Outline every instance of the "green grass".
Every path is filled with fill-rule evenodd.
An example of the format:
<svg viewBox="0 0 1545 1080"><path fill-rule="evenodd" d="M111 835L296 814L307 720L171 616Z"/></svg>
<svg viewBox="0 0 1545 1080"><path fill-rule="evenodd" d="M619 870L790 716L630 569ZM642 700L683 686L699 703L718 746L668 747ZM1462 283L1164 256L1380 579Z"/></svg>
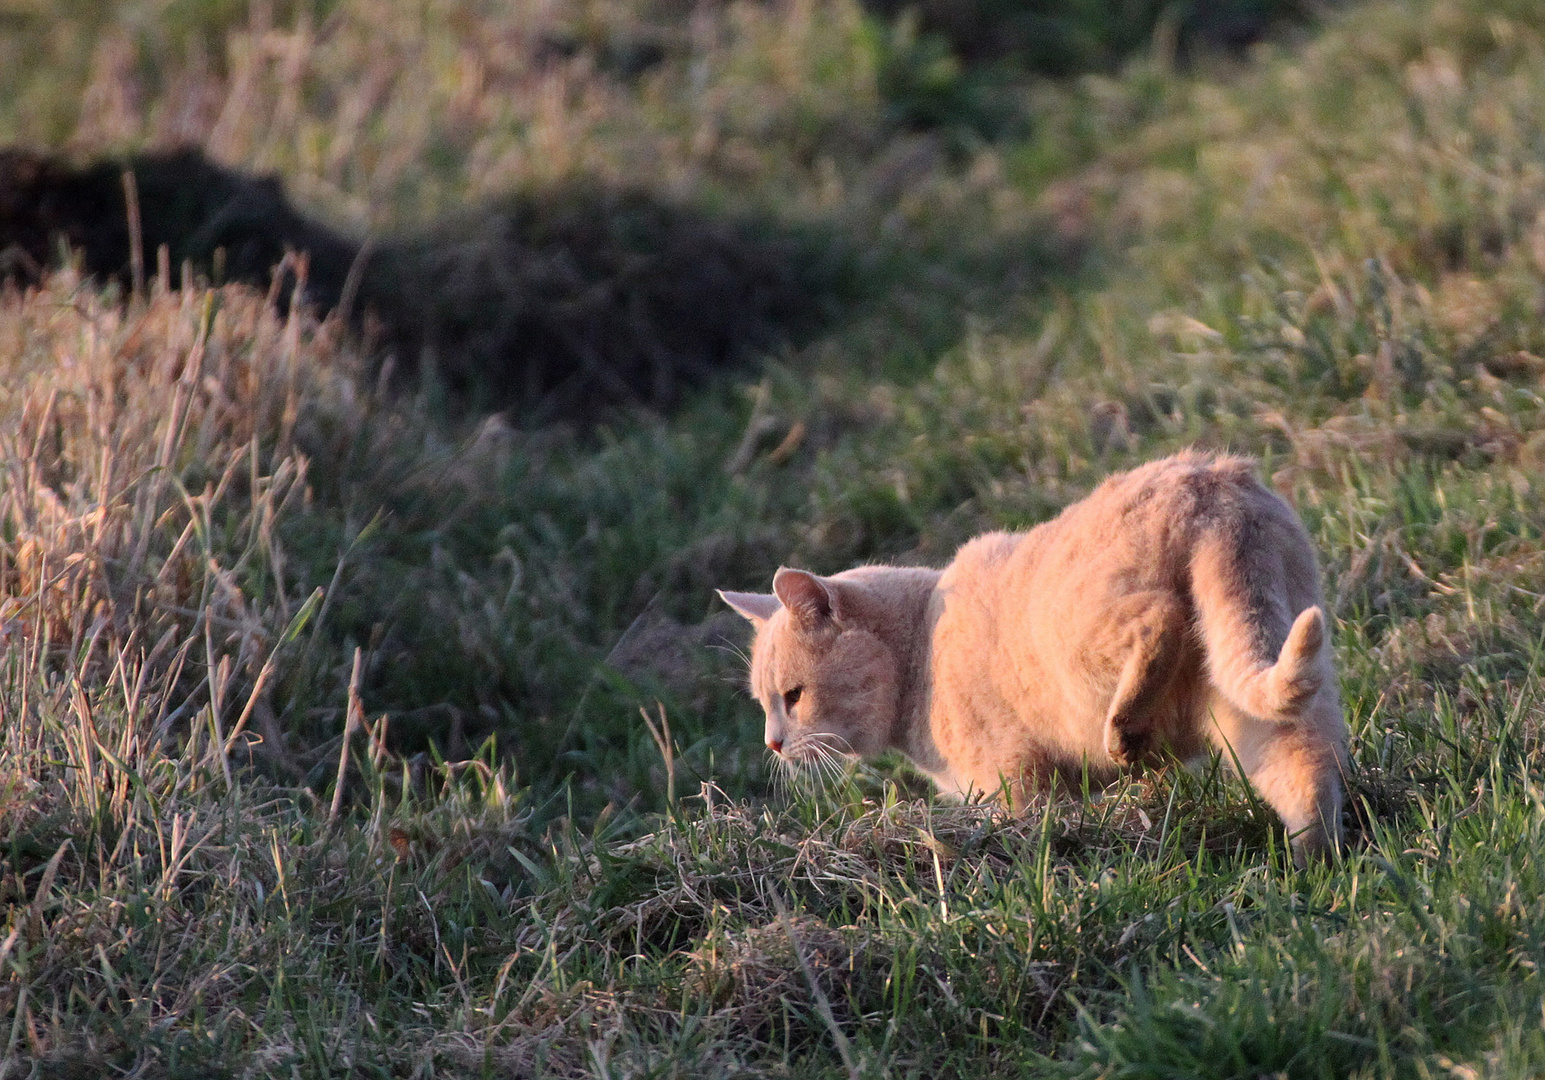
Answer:
<svg viewBox="0 0 1545 1080"><path fill-rule="evenodd" d="M554 5L546 17L601 45L649 28L670 46L644 74L594 43L542 67L475 11L346 0L303 20L282 4L269 31L220 5L120 6L139 58L169 58L109 124L111 63L6 68L0 132L84 151L142 146L163 136L194 66L180 40L208 32L210 101L228 102L254 42L269 42L248 111L196 133L228 161L279 169L310 207L360 229L413 224L457 203L573 179L628 180L837 236L858 281L820 337L702 390L672 417L624 416L593 432L443 417L433 394L383 396L336 325L274 314L246 290L161 287L133 301L61 273L35 293L0 298L0 1035L5 1076L638 1076L1525 1077L1545 1072L1542 636L1545 631L1545 331L1545 19L1532 3L1431 0L1348 9L1302 41L1179 73L1141 56L1118 75L1010 83L1015 122L972 142L916 130L884 108L872 21L851 4L725 5L692 24L668 5ZM821 791L776 786L726 633L712 587L762 587L780 562L832 571L867 557L940 561L977 530L1042 521L1109 472L1189 444L1249 451L1303 516L1322 556L1355 761L1350 849L1338 863L1294 871L1271 813L1220 769L1165 769L1012 819L930 802L919 779L892 761ZM374 60L388 76L369 109L350 111ZM287 83L280 58L300 41L306 75Z"/></svg>

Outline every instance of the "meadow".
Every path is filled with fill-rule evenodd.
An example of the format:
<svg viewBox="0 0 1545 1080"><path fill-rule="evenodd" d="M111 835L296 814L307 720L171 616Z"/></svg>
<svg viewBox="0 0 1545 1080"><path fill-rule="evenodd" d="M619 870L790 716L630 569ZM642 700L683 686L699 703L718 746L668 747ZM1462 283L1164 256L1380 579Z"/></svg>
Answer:
<svg viewBox="0 0 1545 1080"><path fill-rule="evenodd" d="M1545 711L1545 9L1530 0L1383 0L1282 14L1259 44L1224 50L1225 34L1145 6L1136 40L1082 32L1095 5L1054 5L1070 43L1057 57L976 54L964 29L852 0L270 3L12 0L0 8L0 139L88 159L192 142L226 165L280 175L296 204L354 238L421 235L505 200L577 188L646 193L775 239L819 296L775 346L705 381L667 412L623 404L541 423L465 407L428 368L404 385L343 321L152 257L140 283L91 279L70 265L0 300L0 1076L1528 1077L1545 1072ZM941 802L898 760L819 785L779 780L761 745L761 713L743 690L743 631L712 588L762 589L782 562L828 573L864 559L939 563L976 531L1043 521L1119 469L1189 445L1249 453L1304 518L1322 558L1353 753L1348 850L1335 863L1294 870L1276 820L1222 765L1163 768L1014 817Z"/></svg>

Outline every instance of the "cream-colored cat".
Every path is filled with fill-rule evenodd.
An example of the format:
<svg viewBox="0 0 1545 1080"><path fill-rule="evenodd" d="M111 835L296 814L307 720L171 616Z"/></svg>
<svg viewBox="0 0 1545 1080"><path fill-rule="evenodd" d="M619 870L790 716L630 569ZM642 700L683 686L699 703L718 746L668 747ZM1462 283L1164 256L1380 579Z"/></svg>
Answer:
<svg viewBox="0 0 1545 1080"><path fill-rule="evenodd" d="M1339 844L1346 741L1311 542L1292 510L1257 480L1252 461L1187 452L1109 478L1087 498L1027 533L989 533L965 544L945 571L866 565L829 577L780 568L770 594L720 593L755 626L750 686L766 712L766 745L786 761L807 763L835 751L869 757L898 748L949 793L998 795L1022 806L1031 791L1087 770L1100 778L1165 748L1187 760L1213 746L1239 767L1286 823L1298 861Z"/></svg>

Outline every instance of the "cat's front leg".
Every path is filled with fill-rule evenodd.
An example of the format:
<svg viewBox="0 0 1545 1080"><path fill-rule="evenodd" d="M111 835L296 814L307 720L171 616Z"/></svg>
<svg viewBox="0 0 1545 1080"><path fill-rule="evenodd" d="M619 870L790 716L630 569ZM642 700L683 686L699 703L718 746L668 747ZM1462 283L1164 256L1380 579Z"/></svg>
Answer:
<svg viewBox="0 0 1545 1080"><path fill-rule="evenodd" d="M1188 617L1184 604L1173 594L1156 590L1127 596L1112 607L1110 626L1120 646L1105 651L1121 668L1105 719L1104 748L1111 760L1118 765L1132 765L1151 752L1157 712L1180 664Z"/></svg>

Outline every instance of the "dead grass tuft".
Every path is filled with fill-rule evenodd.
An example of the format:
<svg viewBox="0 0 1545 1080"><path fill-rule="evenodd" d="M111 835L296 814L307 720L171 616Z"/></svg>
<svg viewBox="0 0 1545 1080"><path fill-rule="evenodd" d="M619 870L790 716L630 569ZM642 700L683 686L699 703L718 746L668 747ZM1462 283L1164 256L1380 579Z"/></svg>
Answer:
<svg viewBox="0 0 1545 1080"><path fill-rule="evenodd" d="M834 928L815 916L803 915L712 937L689 955L689 971L700 983L700 991L726 1019L747 1032L762 1031L792 1008L811 1013L818 1008L816 992L828 1002L838 1023L861 1018L854 1014L879 1005L893 961L889 945L871 931L857 927Z"/></svg>
<svg viewBox="0 0 1545 1080"><path fill-rule="evenodd" d="M167 291L162 283L142 302L123 307L66 272L25 297L12 290L0 302L0 333L11 345L0 358L0 471L7 478L0 496L2 618L28 668L55 669L66 660L120 681L132 702L159 710L161 720L136 737L160 740L174 724L182 731L202 728L228 753L258 730L273 753L283 754L272 719L276 651L316 610L289 567L279 525L311 498L311 461L340 459L358 436L368 409L357 388L358 362L323 328L297 310L281 320L259 295L243 289ZM139 661L137 684L120 668L130 657Z"/></svg>

